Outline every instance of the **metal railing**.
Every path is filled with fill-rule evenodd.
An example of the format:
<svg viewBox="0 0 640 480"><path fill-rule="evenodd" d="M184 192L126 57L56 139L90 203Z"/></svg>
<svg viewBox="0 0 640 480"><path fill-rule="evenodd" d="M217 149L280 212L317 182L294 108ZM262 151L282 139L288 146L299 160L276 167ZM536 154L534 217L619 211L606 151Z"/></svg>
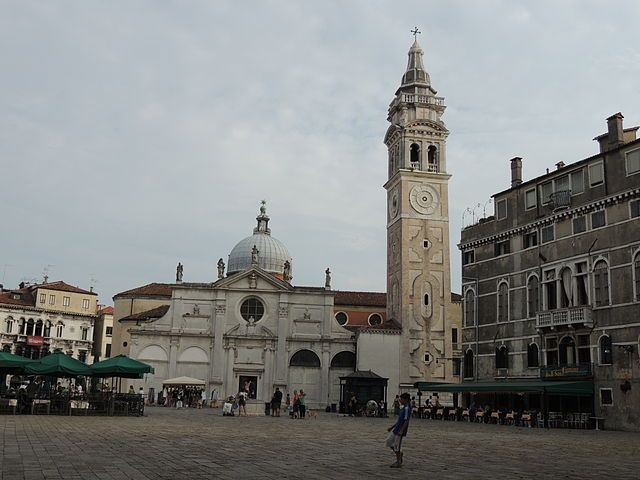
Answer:
<svg viewBox="0 0 640 480"><path fill-rule="evenodd" d="M557 191L551 194L550 196L554 210L569 208L571 204L571 190L560 190L562 191Z"/></svg>

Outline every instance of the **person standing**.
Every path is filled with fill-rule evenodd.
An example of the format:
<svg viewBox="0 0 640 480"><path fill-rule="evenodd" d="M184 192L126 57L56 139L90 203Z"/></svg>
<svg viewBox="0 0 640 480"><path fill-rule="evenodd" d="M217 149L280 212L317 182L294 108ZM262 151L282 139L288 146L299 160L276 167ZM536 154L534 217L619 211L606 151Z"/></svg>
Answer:
<svg viewBox="0 0 640 480"><path fill-rule="evenodd" d="M244 411L244 416L247 416L246 407L246 399L247 395L246 391L240 391L238 395L238 401L239 409L238 414L240 417Z"/></svg>
<svg viewBox="0 0 640 480"><path fill-rule="evenodd" d="M298 418L299 414L299 404L300 406L298 391L294 389L292 403L293 401L293 408L291 417L295 419L296 418Z"/></svg>
<svg viewBox="0 0 640 480"><path fill-rule="evenodd" d="M282 393L279 389L279 387L276 387L276 389L272 398L272 406L271 404L272 412L272 416L280 417L280 413L282 398Z"/></svg>
<svg viewBox="0 0 640 480"><path fill-rule="evenodd" d="M291 402L291 398L289 393L287 393L285 403L288 415L291 417L293 416L293 412Z"/></svg>
<svg viewBox="0 0 640 480"><path fill-rule="evenodd" d="M393 404L394 410L394 414L395 416L399 415L400 411L400 399L399 395L396 395Z"/></svg>
<svg viewBox="0 0 640 480"><path fill-rule="evenodd" d="M306 393L301 389L299 393L299 414L300 414L299 418L305 418L306 408L305 401Z"/></svg>
<svg viewBox="0 0 640 480"><path fill-rule="evenodd" d="M389 435L385 444L392 449L396 456L396 462L390 466L393 468L398 468L402 467L403 461L403 453L401 449L403 437L407 435L408 428L411 415L410 396L408 393L403 393L399 398L401 408L396 422L393 426L388 428Z"/></svg>

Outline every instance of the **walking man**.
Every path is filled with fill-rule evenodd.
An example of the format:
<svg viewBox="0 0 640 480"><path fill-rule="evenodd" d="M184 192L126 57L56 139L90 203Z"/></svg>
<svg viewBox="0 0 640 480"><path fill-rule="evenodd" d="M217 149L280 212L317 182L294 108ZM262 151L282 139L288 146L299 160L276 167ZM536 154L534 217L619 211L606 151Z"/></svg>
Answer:
<svg viewBox="0 0 640 480"><path fill-rule="evenodd" d="M389 435L385 444L392 449L396 456L396 462L390 466L393 468L398 468L402 467L403 459L403 454L401 450L402 440L407 434L407 432L411 415L410 396L408 393L403 393L399 398L401 406L400 411L395 424L391 427L388 428Z"/></svg>

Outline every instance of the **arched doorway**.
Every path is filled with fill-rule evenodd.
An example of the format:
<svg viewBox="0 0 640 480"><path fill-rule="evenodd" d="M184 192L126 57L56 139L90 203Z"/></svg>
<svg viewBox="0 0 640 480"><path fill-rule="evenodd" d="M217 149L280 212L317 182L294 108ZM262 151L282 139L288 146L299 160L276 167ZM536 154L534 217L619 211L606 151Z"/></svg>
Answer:
<svg viewBox="0 0 640 480"><path fill-rule="evenodd" d="M356 357L355 353L348 351L343 351L338 353L332 358L329 371L329 403L339 404L340 400L340 376L346 376L355 371L356 365Z"/></svg>
<svg viewBox="0 0 640 480"><path fill-rule="evenodd" d="M291 358L289 364L289 374L288 389L290 394L293 395L293 390L298 390L302 389L306 394L305 400L308 407L315 408L320 407L321 400L320 395L322 382L321 375L321 364L320 359L316 353L310 350L303 349L296 352Z"/></svg>

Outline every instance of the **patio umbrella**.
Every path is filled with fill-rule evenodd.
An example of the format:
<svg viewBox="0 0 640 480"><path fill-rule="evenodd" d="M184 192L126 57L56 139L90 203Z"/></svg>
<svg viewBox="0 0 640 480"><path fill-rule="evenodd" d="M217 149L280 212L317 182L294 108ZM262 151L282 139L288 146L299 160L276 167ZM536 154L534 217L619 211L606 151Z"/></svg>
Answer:
<svg viewBox="0 0 640 480"><path fill-rule="evenodd" d="M143 374L148 373L155 373L154 368L149 365L130 358L125 355L119 355L102 361L95 363L89 367L91 371L91 376L104 377L137 378L142 378Z"/></svg>
<svg viewBox="0 0 640 480"><path fill-rule="evenodd" d="M10 353L6 352L0 352L0 374L23 374L27 365L35 363L37 361L20 356L14 355Z"/></svg>
<svg viewBox="0 0 640 480"><path fill-rule="evenodd" d="M86 364L61 352L57 352L51 354L32 364L27 366L25 370L27 374L43 375L57 377L73 377L81 375L90 375L91 371Z"/></svg>
<svg viewBox="0 0 640 480"><path fill-rule="evenodd" d="M166 380L162 382L164 386L165 385L172 386L170 385L187 386L203 386L207 383L203 380L193 378L184 376L181 377L178 377Z"/></svg>

